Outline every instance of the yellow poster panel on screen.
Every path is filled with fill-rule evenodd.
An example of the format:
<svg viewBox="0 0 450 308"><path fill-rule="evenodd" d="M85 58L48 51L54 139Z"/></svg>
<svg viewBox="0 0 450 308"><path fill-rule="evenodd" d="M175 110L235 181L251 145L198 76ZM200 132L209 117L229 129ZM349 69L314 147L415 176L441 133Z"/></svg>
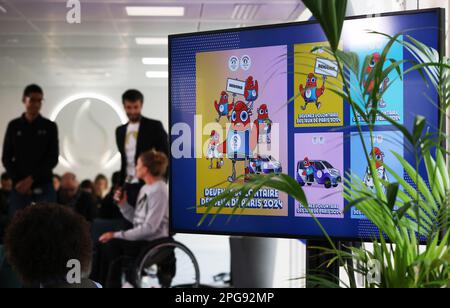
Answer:
<svg viewBox="0 0 450 308"><path fill-rule="evenodd" d="M344 122L343 99L332 91L330 89L338 87L342 87L342 79L338 72L338 65L333 57L323 50L316 47L328 46L326 42L299 44L294 46L294 53L295 75L294 80L295 106L294 119L295 127L326 127L343 126Z"/></svg>
<svg viewBox="0 0 450 308"><path fill-rule="evenodd" d="M207 209L205 205L230 185L243 185L252 174L282 173L288 170L287 141L287 109L286 105L288 84L287 79L287 46L272 46L268 47L197 53L196 58L196 82L197 80L195 137L196 169L197 213L204 213ZM288 196L273 189L261 189L255 193L250 203L243 208L243 204L238 204L239 197L234 198L221 209L220 214L252 215L261 216L288 216ZM216 213L221 204L216 204L210 213Z"/></svg>

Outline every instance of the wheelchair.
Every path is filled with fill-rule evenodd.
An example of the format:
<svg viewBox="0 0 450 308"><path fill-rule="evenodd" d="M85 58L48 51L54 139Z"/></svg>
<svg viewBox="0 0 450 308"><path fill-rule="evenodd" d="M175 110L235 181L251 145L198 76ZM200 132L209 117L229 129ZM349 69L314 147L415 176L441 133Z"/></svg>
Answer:
<svg viewBox="0 0 450 308"><path fill-rule="evenodd" d="M124 280L131 284L135 288L200 288L200 271L198 263L193 253L184 245L176 241L170 237L151 242L141 253L136 259L126 261L127 266L125 270Z"/></svg>

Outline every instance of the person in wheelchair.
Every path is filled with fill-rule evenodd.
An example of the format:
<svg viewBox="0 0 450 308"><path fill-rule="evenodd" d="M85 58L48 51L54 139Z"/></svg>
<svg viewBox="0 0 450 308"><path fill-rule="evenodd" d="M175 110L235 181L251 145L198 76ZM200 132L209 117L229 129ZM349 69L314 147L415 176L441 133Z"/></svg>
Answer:
<svg viewBox="0 0 450 308"><path fill-rule="evenodd" d="M102 282L106 288L120 288L122 284L122 271L126 264L133 263L136 258L144 253L159 240L169 237L168 198L168 189L164 178L168 165L168 157L163 153L152 150L142 154L137 161L136 172L137 176L145 182L145 186L141 188L135 208L127 202L127 194L122 190L116 191L114 198L124 218L133 223L133 228L125 231L113 232L106 232L98 239L101 244L98 253L96 279ZM169 254L164 260L160 260L158 267L161 287L168 287L175 274L175 254ZM128 276L128 282L135 284L131 270Z"/></svg>

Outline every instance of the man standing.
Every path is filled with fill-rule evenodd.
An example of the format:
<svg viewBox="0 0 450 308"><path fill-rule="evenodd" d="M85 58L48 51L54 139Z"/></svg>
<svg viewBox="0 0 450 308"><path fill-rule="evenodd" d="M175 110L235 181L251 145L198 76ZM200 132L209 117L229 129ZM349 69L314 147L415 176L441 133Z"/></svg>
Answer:
<svg viewBox="0 0 450 308"><path fill-rule="evenodd" d="M128 90L122 95L122 100L129 122L125 125L118 127L116 131L116 140L119 151L121 155L121 184L126 183L125 189L128 196L129 204L135 206L140 189L143 185L136 176L136 163L139 156L146 151L153 149L165 153L168 157L169 153L168 136L161 122L147 118L141 115L144 102L144 97L142 93L136 90Z"/></svg>
<svg viewBox="0 0 450 308"><path fill-rule="evenodd" d="M36 85L30 85L25 88L22 99L25 109L25 113L20 117L11 121L8 125L4 141L3 148L2 162L7 172L11 177L13 181L13 188L10 199L10 216L14 215L16 211L23 209L33 202L56 202L56 195L52 185L52 171L57 165L59 156L58 133L56 124L47 119L43 118L40 114L44 95L42 89Z"/></svg>

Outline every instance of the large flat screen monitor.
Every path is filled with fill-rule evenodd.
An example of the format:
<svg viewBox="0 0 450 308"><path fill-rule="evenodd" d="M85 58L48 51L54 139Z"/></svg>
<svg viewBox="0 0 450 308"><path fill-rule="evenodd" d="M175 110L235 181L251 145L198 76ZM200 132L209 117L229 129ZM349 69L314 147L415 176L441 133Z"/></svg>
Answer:
<svg viewBox="0 0 450 308"><path fill-rule="evenodd" d="M170 119L171 135L170 200L170 223L172 232L298 238L323 238L322 231L303 206L288 196L271 189L260 189L242 213L236 199L225 206L211 225L208 220L199 226L207 202L234 181L244 181L242 175L256 173L286 173L303 186L310 208L333 239L372 239L378 236L377 228L354 208L344 212L347 203L343 195L343 178L349 170L363 179L367 176L367 164L356 125L356 118L348 103L330 89L340 82L335 61L320 46L327 46L327 41L318 22L306 22L177 35L169 36ZM371 30L393 35L402 32L439 51L443 48L443 10L433 9L350 18L345 21L341 45L344 50L353 51L359 56L361 66L367 56L376 63L388 39L380 35L366 33ZM420 73L413 71L400 80L394 71L386 77L391 81L395 81L379 103L380 110L398 123L411 127L415 116L419 114L426 117L429 131L436 131L439 126L438 100L435 91L424 83ZM413 159L406 149L406 142L400 133L385 119L379 118L375 124L373 155L377 155L399 174L404 174L402 167L394 158L393 150L409 160ZM415 59L398 41L391 48L388 57L396 60ZM371 144L367 126L363 124L363 139ZM399 69L406 71L411 65L406 63ZM387 172L381 176L391 178Z"/></svg>

